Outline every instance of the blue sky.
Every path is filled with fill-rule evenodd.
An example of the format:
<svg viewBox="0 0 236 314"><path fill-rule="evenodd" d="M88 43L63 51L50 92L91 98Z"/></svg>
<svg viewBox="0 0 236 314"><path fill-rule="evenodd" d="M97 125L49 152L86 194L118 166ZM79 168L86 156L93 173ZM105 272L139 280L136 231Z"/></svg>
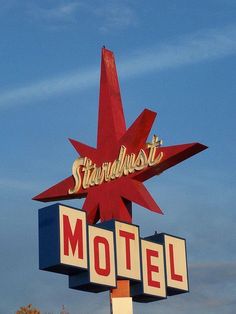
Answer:
<svg viewBox="0 0 236 314"><path fill-rule="evenodd" d="M145 107L159 113L152 131L163 139L164 146L198 141L208 145L209 149L158 176L148 181L146 185L166 215L160 216L134 205L134 223L139 225L143 236L150 235L156 230L187 238L190 281L190 294L170 297L166 300L145 305L134 304L135 313L174 313L229 314L234 313L236 305L235 297L236 293L235 176L236 140L235 136L236 72L236 2L232 0L178 1L123 1L54 1L0 0L0 129L1 152L0 173L1 216L0 221L0 263L1 267L0 314L14 313L20 306L32 303L44 312L58 313L63 303L71 314L108 313L109 309L107 293L93 295L68 289L68 281L65 276L38 271L37 222L37 210L42 204L31 201L32 197L70 174L76 153L67 139L74 138L91 145L96 145L100 57L102 44L115 52L125 114L128 126ZM64 202L80 208L82 201Z"/></svg>

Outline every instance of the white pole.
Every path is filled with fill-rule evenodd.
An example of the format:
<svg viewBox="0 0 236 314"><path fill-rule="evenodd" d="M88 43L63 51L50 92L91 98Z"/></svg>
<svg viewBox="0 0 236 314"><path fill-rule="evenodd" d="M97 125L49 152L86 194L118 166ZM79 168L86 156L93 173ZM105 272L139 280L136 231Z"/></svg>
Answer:
<svg viewBox="0 0 236 314"><path fill-rule="evenodd" d="M110 313L113 314L133 314L133 310L132 297L130 297L130 284L129 280L117 280L117 286L116 288L111 290L110 293Z"/></svg>
<svg viewBox="0 0 236 314"><path fill-rule="evenodd" d="M112 298L111 303L111 314L133 314L133 309L132 298L130 297L120 297L116 298Z"/></svg>

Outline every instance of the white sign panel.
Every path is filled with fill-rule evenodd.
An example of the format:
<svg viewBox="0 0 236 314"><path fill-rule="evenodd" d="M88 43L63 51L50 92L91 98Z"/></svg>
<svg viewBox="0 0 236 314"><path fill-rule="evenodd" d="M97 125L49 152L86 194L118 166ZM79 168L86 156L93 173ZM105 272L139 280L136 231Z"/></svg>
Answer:
<svg viewBox="0 0 236 314"><path fill-rule="evenodd" d="M116 221L115 224L116 247L117 259L117 275L123 277L136 280L141 280L140 261L140 250L139 229L137 226L129 224Z"/></svg>
<svg viewBox="0 0 236 314"><path fill-rule="evenodd" d="M178 289L180 290L187 291L189 290L188 283L187 265L185 239L179 238L165 234L164 237L165 252L166 264L167 284L168 288Z"/></svg>
<svg viewBox="0 0 236 314"><path fill-rule="evenodd" d="M162 298L166 298L166 288L165 273L164 258L163 245L148 241L144 240L141 240L142 256L142 263L143 285L143 291L144 293Z"/></svg>
<svg viewBox="0 0 236 314"><path fill-rule="evenodd" d="M60 233L60 259L61 263L69 265L83 268L87 268L87 246L86 223L86 213L66 206L60 205L59 208Z"/></svg>
<svg viewBox="0 0 236 314"><path fill-rule="evenodd" d="M115 258L114 249L114 236L112 231L107 230L92 226L88 226L89 244L89 259L90 281L94 283L115 287L116 285Z"/></svg>

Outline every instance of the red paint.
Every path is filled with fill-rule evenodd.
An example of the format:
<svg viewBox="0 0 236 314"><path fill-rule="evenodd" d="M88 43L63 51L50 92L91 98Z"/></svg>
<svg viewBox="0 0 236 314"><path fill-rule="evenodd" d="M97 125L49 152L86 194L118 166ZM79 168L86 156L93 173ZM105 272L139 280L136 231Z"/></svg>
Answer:
<svg viewBox="0 0 236 314"><path fill-rule="evenodd" d="M105 238L100 236L96 236L94 239L94 266L96 273L102 276L106 276L105 277L109 276L111 270L110 253L110 249L108 240ZM105 268L100 267L100 251L99 247L102 245L104 246L105 254Z"/></svg>
<svg viewBox="0 0 236 314"><path fill-rule="evenodd" d="M182 282L183 280L183 276L175 273L175 269L174 256L174 249L173 244L169 244L169 249L170 263L171 279L173 280Z"/></svg>
<svg viewBox="0 0 236 314"><path fill-rule="evenodd" d="M120 230L119 233L120 236L125 238L126 257L126 269L129 270L131 269L131 255L130 242L131 240L135 240L135 235L136 234L132 233L122 230Z"/></svg>
<svg viewBox="0 0 236 314"><path fill-rule="evenodd" d="M74 256L75 254L76 247L78 248L77 252L78 256L79 259L83 259L83 240L82 225L82 221L81 219L77 219L75 228L73 233L71 229L70 220L69 222L69 217L65 215L63 215L63 225L64 245L64 255L70 256L69 255L69 242Z"/></svg>
<svg viewBox="0 0 236 314"><path fill-rule="evenodd" d="M104 221L115 219L131 223L132 221L132 202L157 213L162 214L161 210L143 184L144 181L160 173L199 152L207 148L207 147L199 143L188 144L157 148L157 153L163 152L163 157L159 165L149 166L143 169L100 185L90 187L87 189L80 188L75 194L69 194L68 190L74 187L74 177L70 176L47 190L36 196L32 199L45 202L66 199L81 198L86 197L83 207L87 212L87 218L90 224L94 224L99 220ZM98 124L97 148L94 148L74 140L70 140L75 149L81 157L88 157L99 167L103 162L115 161L122 144L127 148L127 153L132 153L137 154L140 149L147 151L147 147L146 143L156 116L155 112L145 109L127 130L126 126L119 85L114 56L112 52L104 48L102 50Z"/></svg>
<svg viewBox="0 0 236 314"><path fill-rule="evenodd" d="M152 264L152 257L159 257L159 253L160 252L149 249L146 249L147 268L148 285L156 288L160 288L160 282L155 280L153 280L152 275L153 271L155 273L159 273L159 267L156 265Z"/></svg>

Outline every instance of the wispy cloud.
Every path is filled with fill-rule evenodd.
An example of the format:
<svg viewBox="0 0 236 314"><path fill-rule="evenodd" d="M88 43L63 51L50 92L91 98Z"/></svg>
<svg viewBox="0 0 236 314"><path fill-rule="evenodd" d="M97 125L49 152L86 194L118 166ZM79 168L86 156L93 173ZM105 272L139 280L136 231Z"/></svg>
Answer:
<svg viewBox="0 0 236 314"><path fill-rule="evenodd" d="M142 75L151 72L156 72L164 70L206 61L209 61L235 54L236 52L236 25L219 30L215 29L192 34L176 40L155 47L151 47L140 50L130 54L122 61L118 63L118 70L121 78L126 79ZM0 108L12 106L16 106L37 100L73 91L77 92L91 88L98 80L99 70L93 67L88 69L80 70L76 72L68 73L58 78L53 77L18 88L13 88L9 90L0 92Z"/></svg>
<svg viewBox="0 0 236 314"><path fill-rule="evenodd" d="M92 27L95 26L95 29L99 31L106 32L116 29L122 30L128 27L136 25L137 19L136 13L133 7L132 7L125 1L112 0L108 2L103 0L98 1L84 0L70 0L66 1L60 0L53 0L48 4L42 3L32 3L32 1L27 1L23 3L24 9L28 16L33 20L41 21L43 26L51 29L56 30L70 26L79 24L81 29L81 24L85 16L92 21Z"/></svg>
<svg viewBox="0 0 236 314"><path fill-rule="evenodd" d="M33 19L40 20L44 22L48 23L48 26L60 27L64 27L68 25L68 24L72 24L76 23L77 19L76 16L79 10L80 6L80 2L78 1L70 1L66 3L63 1L56 1L58 2L53 2L51 6L47 7L39 5L37 5L34 3L28 3L26 7L26 11Z"/></svg>
<svg viewBox="0 0 236 314"><path fill-rule="evenodd" d="M7 190L14 190L30 192L35 191L35 190L38 186L36 183L28 182L22 180L14 179L2 179L4 178L0 179L0 189L4 191Z"/></svg>
<svg viewBox="0 0 236 314"><path fill-rule="evenodd" d="M144 50L137 52L129 59L125 63L121 64L119 69L122 75L126 77L131 76L140 75L147 72L164 70L165 69L172 68L221 58L236 53L236 26L231 26L220 29L203 30L177 39L174 42L163 44L158 47L145 48Z"/></svg>
<svg viewBox="0 0 236 314"><path fill-rule="evenodd" d="M94 15L100 18L101 22L99 26L99 30L103 32L108 32L112 29L126 29L127 27L131 27L136 25L138 19L134 9L129 6L126 4L119 1L113 1L107 3L107 2L101 6L96 7L98 8L91 7L91 11L92 11Z"/></svg>
<svg viewBox="0 0 236 314"><path fill-rule="evenodd" d="M79 91L87 89L94 85L99 74L98 69L86 69L86 70L74 72L58 77L53 77L21 87L9 90L5 92L0 93L0 108L8 107L14 105L24 104L30 101L42 99L53 96L62 94L74 90Z"/></svg>

